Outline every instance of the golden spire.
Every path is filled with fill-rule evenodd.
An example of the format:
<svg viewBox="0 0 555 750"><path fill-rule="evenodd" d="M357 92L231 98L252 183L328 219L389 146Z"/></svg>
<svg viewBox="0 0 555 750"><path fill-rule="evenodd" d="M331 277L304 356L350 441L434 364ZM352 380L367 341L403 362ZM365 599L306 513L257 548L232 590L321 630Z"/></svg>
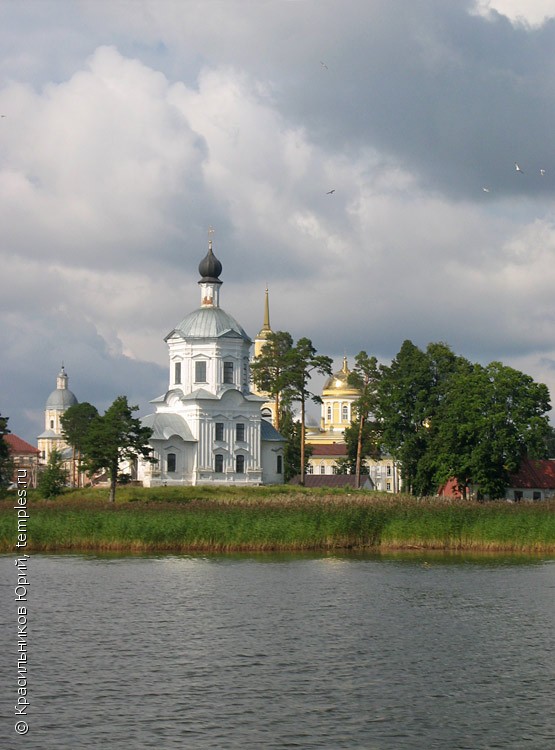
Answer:
<svg viewBox="0 0 555 750"><path fill-rule="evenodd" d="M269 296L268 287L266 286L265 292L264 315L264 320L262 330L265 331L271 332L269 310Z"/></svg>

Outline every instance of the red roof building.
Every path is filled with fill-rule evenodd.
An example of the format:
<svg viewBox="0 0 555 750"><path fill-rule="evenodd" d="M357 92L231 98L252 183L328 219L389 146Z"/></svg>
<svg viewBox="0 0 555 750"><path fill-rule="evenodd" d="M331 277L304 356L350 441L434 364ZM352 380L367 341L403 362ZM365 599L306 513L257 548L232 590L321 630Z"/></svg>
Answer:
<svg viewBox="0 0 555 750"><path fill-rule="evenodd" d="M10 455L14 465L14 470L13 481L23 486L23 479L27 488L32 488L36 487L37 481L37 473L40 454L40 450L13 433L9 433L3 437L9 447Z"/></svg>
<svg viewBox="0 0 555 750"><path fill-rule="evenodd" d="M517 472L510 476L509 483L505 493L505 499L517 502L521 500L539 501L555 497L555 459L532 459L524 458ZM460 498L461 494L458 489L456 480L452 478L439 488L437 495L451 497ZM474 496L473 487L469 495Z"/></svg>

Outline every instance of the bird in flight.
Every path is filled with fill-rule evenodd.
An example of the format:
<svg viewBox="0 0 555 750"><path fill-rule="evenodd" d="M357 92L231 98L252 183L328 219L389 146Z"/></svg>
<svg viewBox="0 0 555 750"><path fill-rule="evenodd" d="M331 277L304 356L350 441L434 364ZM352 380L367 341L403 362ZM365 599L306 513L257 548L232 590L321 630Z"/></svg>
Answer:
<svg viewBox="0 0 555 750"><path fill-rule="evenodd" d="M517 172L523 174L523 171L517 162L514 162L515 166L516 173Z"/></svg>
<svg viewBox="0 0 555 750"><path fill-rule="evenodd" d="M324 69L328 70L328 66L322 61L320 61L320 65L322 66L322 69Z"/></svg>
<svg viewBox="0 0 555 750"><path fill-rule="evenodd" d="M328 190L326 194L329 195L333 194L335 191L335 189L333 189L329 191Z"/></svg>
<svg viewBox="0 0 555 750"><path fill-rule="evenodd" d="M487 187L482 187L482 190L487 193L491 192L489 191L491 190Z"/></svg>
<svg viewBox="0 0 555 750"><path fill-rule="evenodd" d="M541 176L545 176L546 172L546 170L542 168L540 168L540 174Z"/></svg>

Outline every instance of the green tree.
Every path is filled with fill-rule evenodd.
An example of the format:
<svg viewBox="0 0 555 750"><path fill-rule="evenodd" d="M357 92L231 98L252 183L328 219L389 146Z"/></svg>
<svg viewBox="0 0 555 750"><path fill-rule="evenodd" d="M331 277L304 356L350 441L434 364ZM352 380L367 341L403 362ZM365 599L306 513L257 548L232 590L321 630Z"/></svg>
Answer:
<svg viewBox="0 0 555 750"><path fill-rule="evenodd" d="M503 497L511 474L517 471L524 456L535 458L545 457L550 428L546 412L550 409L549 392L544 384L535 383L530 376L496 361L485 367L477 364L456 374L438 412L438 427L434 442L436 461L436 480L439 484L454 476L461 492L465 496L470 484L476 485L478 493L494 498Z"/></svg>
<svg viewBox="0 0 555 750"><path fill-rule="evenodd" d="M318 355L309 338L303 337L297 341L296 346L291 349L287 358L287 388L288 398L300 403L301 409L300 462L300 481L303 485L306 465L306 429L305 425L306 403L309 399L316 403L322 403L321 398L309 390L309 385L312 374L331 375L333 360L325 355Z"/></svg>
<svg viewBox="0 0 555 750"><path fill-rule="evenodd" d="M72 477L72 484L75 484L75 471L77 462L77 485L79 485L79 478L81 466L81 458L85 441L92 421L98 416L98 412L95 406L87 402L82 402L69 407L61 416L62 435L73 450L72 462L73 466Z"/></svg>
<svg viewBox="0 0 555 750"><path fill-rule="evenodd" d="M468 368L469 364L465 359L454 354L448 345L441 343L431 343L424 352L407 339L390 366L382 366L378 392L377 416L382 425L384 447L400 462L404 486L411 493L421 495L433 491L436 465L431 447L438 427L437 412L450 388L452 376L462 369Z"/></svg>
<svg viewBox="0 0 555 750"><path fill-rule="evenodd" d="M98 415L91 420L81 447L85 466L90 474L103 469L108 472L110 483L110 502L114 502L120 461L133 460L140 456L150 459L151 449L148 442L152 434L152 429L141 425L140 419L133 417L133 412L137 410L138 406L129 406L126 396L119 396L107 410L104 415Z"/></svg>
<svg viewBox="0 0 555 750"><path fill-rule="evenodd" d="M52 449L46 466L39 476L38 483L38 489L41 495L47 499L59 496L64 492L68 478L68 473L64 466L64 461L62 453L57 449Z"/></svg>
<svg viewBox="0 0 555 750"><path fill-rule="evenodd" d="M4 495L9 485L12 481L14 468L8 444L4 437L11 432L7 427L9 418L0 415L0 496Z"/></svg>
<svg viewBox="0 0 555 750"><path fill-rule="evenodd" d="M283 415L280 432L287 441L284 452L284 480L287 482L294 477L301 474L301 425L299 421L295 420L292 410L287 410ZM304 470L305 472L312 451L309 446L305 446L304 461L305 459Z"/></svg>
<svg viewBox="0 0 555 750"><path fill-rule="evenodd" d="M360 475L368 474L368 469L364 463L364 457L378 458L380 454L379 441L379 435L376 433L373 422L368 421L364 423L361 432L359 420L356 417L344 430L343 436L346 446L346 456L336 460L337 474L351 474L356 475L357 471L357 458L359 450L359 441L361 458L360 467L360 474L356 481L358 486L360 486Z"/></svg>
<svg viewBox="0 0 555 750"><path fill-rule="evenodd" d="M256 387L274 401L275 407L275 427L279 432L287 410L290 407L288 369L290 355L293 347L293 339L288 332L279 331L270 333L261 349L260 353L251 364L251 376Z"/></svg>
<svg viewBox="0 0 555 750"><path fill-rule="evenodd" d="M376 457L379 453L377 437L378 433L378 425L375 420L369 421L373 416L378 404L378 386L380 378L380 372L376 357L369 357L364 350L356 354L354 367L348 377L348 383L359 391L360 397L353 402L353 407L356 417L355 423L345 430L345 437L348 455L352 455L352 429L356 429L356 453L355 462L356 488L360 487L360 479L363 457L370 454Z"/></svg>
<svg viewBox="0 0 555 750"><path fill-rule="evenodd" d="M407 339L389 366L382 366L378 402L378 416L383 428L383 445L401 464L401 469L404 487L410 492L414 493L418 464L425 452L427 444L427 428L430 405L430 380L429 363L425 353Z"/></svg>

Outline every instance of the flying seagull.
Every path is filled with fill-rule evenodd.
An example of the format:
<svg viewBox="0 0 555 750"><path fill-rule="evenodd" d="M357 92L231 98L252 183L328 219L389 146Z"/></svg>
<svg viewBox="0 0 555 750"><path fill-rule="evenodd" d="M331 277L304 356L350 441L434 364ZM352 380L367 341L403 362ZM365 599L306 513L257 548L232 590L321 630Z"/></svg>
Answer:
<svg viewBox="0 0 555 750"><path fill-rule="evenodd" d="M327 71L328 67L324 62L320 61L320 65L322 66L322 69L326 69Z"/></svg>
<svg viewBox="0 0 555 750"><path fill-rule="evenodd" d="M326 194L329 195L333 194L335 191L335 189L333 189L329 191L328 190Z"/></svg>
<svg viewBox="0 0 555 750"><path fill-rule="evenodd" d="M514 162L515 166L516 173L517 172L523 174L523 171L517 162Z"/></svg>
<svg viewBox="0 0 555 750"><path fill-rule="evenodd" d="M482 187L482 190L487 193L491 192L489 191L491 190L487 187Z"/></svg>
<svg viewBox="0 0 555 750"><path fill-rule="evenodd" d="M542 168L540 168L540 174L541 176L545 176L546 172L546 170Z"/></svg>

